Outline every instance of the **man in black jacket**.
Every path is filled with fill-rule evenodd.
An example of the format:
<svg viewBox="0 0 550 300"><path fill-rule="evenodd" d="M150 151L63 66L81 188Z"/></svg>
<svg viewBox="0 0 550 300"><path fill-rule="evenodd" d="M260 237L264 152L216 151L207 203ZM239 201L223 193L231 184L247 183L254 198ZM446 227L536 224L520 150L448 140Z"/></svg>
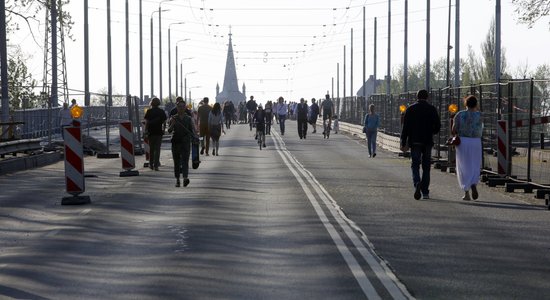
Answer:
<svg viewBox="0 0 550 300"><path fill-rule="evenodd" d="M430 170L431 166L431 152L434 144L433 139L433 135L439 132L441 125L438 113L434 106L427 102L428 96L428 90L420 90L417 94L418 101L414 104L408 107L404 116L401 137L401 150L404 152L410 148L412 162L411 167L414 187L415 187L414 197L417 201L422 195L423 199L429 199ZM422 177L420 177L419 166L422 165Z"/></svg>
<svg viewBox="0 0 550 300"><path fill-rule="evenodd" d="M145 127L148 133L148 138L150 149L150 157L149 168L159 171L160 161L160 153L161 149L162 139L164 132L163 126L167 118L165 111L158 107L161 105L160 99L156 97L151 100L151 108L147 110L144 117L145 121Z"/></svg>
<svg viewBox="0 0 550 300"><path fill-rule="evenodd" d="M307 123L308 107L306 103L304 98L301 98L296 110L297 120L298 132L300 139L306 139L307 129Z"/></svg>

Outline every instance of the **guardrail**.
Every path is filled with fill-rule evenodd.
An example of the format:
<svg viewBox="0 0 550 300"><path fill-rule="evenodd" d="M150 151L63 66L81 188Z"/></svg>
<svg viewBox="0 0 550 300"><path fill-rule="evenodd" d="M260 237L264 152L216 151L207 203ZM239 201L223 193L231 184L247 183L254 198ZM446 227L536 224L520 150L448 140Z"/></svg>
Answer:
<svg viewBox="0 0 550 300"><path fill-rule="evenodd" d="M5 142L0 142L0 157L3 158L6 154L10 154L15 155L18 153L27 153L38 150L42 150L42 146L40 145L41 139L25 139L21 140L16 140Z"/></svg>

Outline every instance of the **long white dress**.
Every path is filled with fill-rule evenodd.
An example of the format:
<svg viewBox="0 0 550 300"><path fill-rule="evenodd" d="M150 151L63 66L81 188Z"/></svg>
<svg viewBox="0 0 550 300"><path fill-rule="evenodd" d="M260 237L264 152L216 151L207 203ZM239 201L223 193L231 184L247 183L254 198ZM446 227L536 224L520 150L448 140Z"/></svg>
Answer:
<svg viewBox="0 0 550 300"><path fill-rule="evenodd" d="M481 138L483 127L481 120L481 114L478 112L460 111L455 117L455 124L457 124L457 130L461 141L460 145L456 146L456 170L459 186L463 191L469 191L472 185L477 185L480 177L482 156L482 147Z"/></svg>
<svg viewBox="0 0 550 300"><path fill-rule="evenodd" d="M482 151L481 138L460 137L461 141L460 145L456 146L456 170L459 186L464 191L470 190L471 186L479 182L481 166Z"/></svg>

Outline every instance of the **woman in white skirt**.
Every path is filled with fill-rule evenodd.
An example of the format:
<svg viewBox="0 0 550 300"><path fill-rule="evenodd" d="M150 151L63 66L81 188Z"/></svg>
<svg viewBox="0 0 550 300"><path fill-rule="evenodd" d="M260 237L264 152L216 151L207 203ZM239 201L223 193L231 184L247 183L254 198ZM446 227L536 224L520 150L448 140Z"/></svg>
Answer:
<svg viewBox="0 0 550 300"><path fill-rule="evenodd" d="M463 200L471 200L470 193L471 189L471 196L475 201L478 197L477 185L479 181L481 167L482 153L482 148L481 139L483 128L481 114L478 109L478 102L475 96L471 95L464 98L464 104L468 109L458 112L454 118L454 123L452 129L452 133L460 137L461 143L456 146L456 170L459 186L464 192Z"/></svg>

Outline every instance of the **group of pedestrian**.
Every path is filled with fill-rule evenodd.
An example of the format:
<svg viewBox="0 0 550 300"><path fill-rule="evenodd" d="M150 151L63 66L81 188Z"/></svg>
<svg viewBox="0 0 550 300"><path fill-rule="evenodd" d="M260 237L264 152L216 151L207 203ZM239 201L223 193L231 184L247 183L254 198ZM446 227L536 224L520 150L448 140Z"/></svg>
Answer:
<svg viewBox="0 0 550 300"><path fill-rule="evenodd" d="M417 102L407 108L404 114L400 145L403 152L411 150L411 166L415 199L429 199L431 156L433 145L433 136L440 131L441 125L439 116L434 106L428 103L429 94L427 90L420 90L417 94ZM464 98L465 110L459 112L455 115L451 133L459 138L460 142L456 147L456 170L459 186L464 192L462 199L468 201L479 197L477 186L480 177L482 150L481 139L483 128L482 118L478 108L478 102L475 96L470 95ZM420 175L420 167L422 167L422 175Z"/></svg>
<svg viewBox="0 0 550 300"><path fill-rule="evenodd" d="M212 155L219 156L219 142L221 135L225 133L224 125L229 126L229 124L224 124L225 116L224 112L220 103L215 103L211 108L208 97L203 98L197 110L193 110L191 106L187 106L185 100L181 97L177 97L175 107L169 111L168 116L166 112L160 108L161 100L155 97L151 100L150 107L145 114L144 119L145 131L145 135L148 140L150 152L149 168L158 172L160 164L160 153L165 126L167 125L167 131L172 134L171 143L171 150L174 163L174 173L176 180L176 187L181 186L180 176L183 178L183 186L187 186L190 181L188 177L189 171L189 160L191 153L191 145L200 141L201 148L200 153L209 157L210 149L210 140L212 140ZM224 108L228 111L228 115L233 115L232 105L227 100L224 104ZM193 163L201 163L199 161Z"/></svg>

